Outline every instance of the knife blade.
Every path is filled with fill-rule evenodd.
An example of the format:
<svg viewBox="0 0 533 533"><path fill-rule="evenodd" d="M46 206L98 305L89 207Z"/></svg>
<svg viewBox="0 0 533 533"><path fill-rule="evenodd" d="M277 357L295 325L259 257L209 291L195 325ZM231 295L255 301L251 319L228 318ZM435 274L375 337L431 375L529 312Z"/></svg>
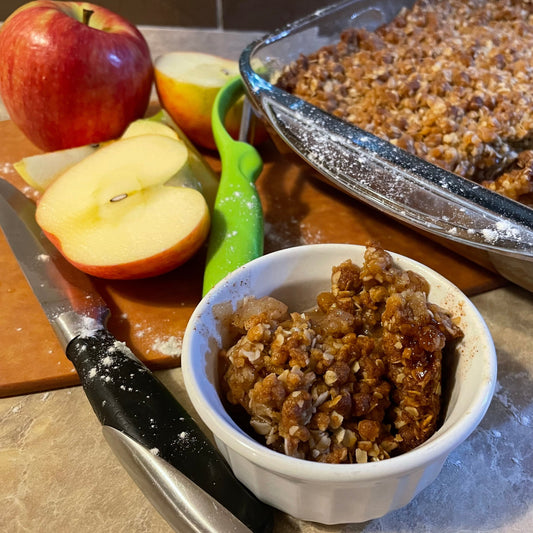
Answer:
<svg viewBox="0 0 533 533"><path fill-rule="evenodd" d="M164 386L124 343L117 340L105 327L110 310L94 288L90 278L70 264L44 235L35 220L35 204L10 183L0 178L0 226L21 268L69 359L73 363L92 408L103 426L104 437L124 467L158 511L176 531L212 532L229 531L267 532L273 529L273 510L259 500L237 480L226 461L190 415Z"/></svg>

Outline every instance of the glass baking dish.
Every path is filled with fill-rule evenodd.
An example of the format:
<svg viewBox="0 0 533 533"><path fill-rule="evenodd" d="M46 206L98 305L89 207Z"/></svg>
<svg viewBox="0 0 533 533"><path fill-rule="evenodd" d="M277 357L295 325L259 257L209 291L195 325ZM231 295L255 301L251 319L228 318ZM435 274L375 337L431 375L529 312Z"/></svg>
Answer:
<svg viewBox="0 0 533 533"><path fill-rule="evenodd" d="M488 266L509 280L533 292L533 209L423 160L280 89L274 85L282 68L298 58L299 54L307 54L338 41L342 30L351 27L363 27L373 30L392 19L403 6L411 6L413 1L381 0L351 0L338 3L315 12L253 42L245 48L240 57L240 70L248 96L255 111L266 123L278 147L288 148L319 173L319 177L352 196L409 225L481 264Z"/></svg>

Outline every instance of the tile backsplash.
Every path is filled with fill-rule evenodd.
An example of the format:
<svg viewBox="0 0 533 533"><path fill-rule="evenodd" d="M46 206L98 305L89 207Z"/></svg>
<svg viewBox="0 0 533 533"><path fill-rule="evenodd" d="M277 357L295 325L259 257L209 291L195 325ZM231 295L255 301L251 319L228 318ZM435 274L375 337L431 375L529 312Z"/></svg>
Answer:
<svg viewBox="0 0 533 533"><path fill-rule="evenodd" d="M94 2L110 9L122 15L133 23L139 25L176 26L195 28L213 28L221 30L244 30L269 32L285 24L310 13L322 7L336 2L330 0L178 0L101 0ZM0 0L0 21L5 20L14 10L26 2L18 0Z"/></svg>

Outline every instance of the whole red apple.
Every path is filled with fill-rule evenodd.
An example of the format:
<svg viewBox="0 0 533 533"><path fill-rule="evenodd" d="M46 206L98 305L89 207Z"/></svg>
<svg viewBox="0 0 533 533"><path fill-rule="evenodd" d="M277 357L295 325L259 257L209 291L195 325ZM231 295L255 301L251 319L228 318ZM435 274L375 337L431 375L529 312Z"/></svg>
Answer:
<svg viewBox="0 0 533 533"><path fill-rule="evenodd" d="M153 77L153 68L149 48L144 38L137 28L120 16L100 6L84 2L43 0L37 0L23 5L11 14L0 29L0 94L11 119L36 146L46 151L50 151L99 142L119 137L129 123L145 114L149 102Z"/></svg>

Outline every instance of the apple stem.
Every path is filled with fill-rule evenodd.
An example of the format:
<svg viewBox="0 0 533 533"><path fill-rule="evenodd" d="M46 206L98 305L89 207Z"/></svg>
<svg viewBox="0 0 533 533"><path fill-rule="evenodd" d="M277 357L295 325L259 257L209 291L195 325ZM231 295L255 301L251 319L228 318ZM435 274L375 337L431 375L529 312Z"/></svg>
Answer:
<svg viewBox="0 0 533 533"><path fill-rule="evenodd" d="M94 12L93 10L88 9L84 8L83 10L83 14L82 23L86 25L89 25L89 21Z"/></svg>

